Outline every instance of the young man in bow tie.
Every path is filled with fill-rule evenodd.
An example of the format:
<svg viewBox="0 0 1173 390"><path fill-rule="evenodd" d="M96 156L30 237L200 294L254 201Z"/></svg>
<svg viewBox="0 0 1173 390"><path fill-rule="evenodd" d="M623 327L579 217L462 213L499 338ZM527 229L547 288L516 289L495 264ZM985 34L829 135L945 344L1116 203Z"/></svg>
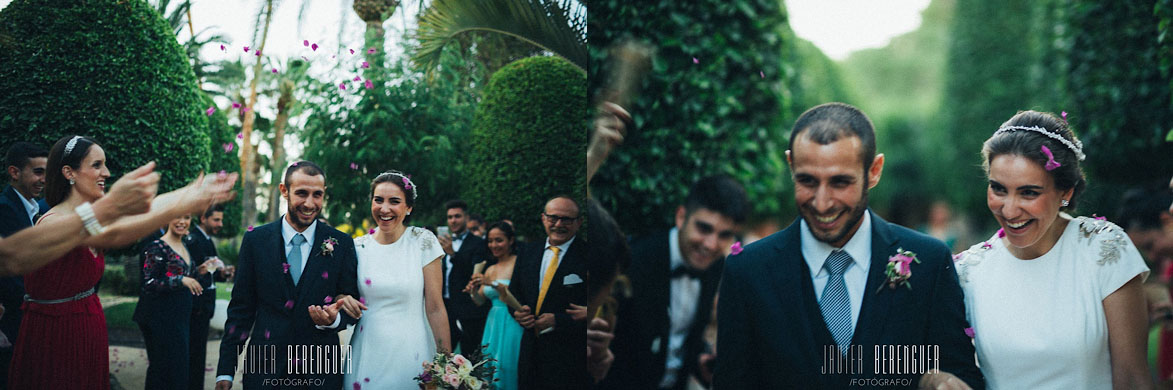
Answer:
<svg viewBox="0 0 1173 390"><path fill-rule="evenodd" d="M711 362L714 358L712 349L703 339L704 330L710 322L714 300L723 267L722 260L733 243L749 213L749 202L741 185L729 177L713 176L701 179L693 185L684 203L676 209L674 228L632 242L632 264L627 273L632 289L631 298L618 297L620 304L612 348L615 359L612 370L598 388L631 389L686 389L691 375L706 385L712 380Z"/></svg>

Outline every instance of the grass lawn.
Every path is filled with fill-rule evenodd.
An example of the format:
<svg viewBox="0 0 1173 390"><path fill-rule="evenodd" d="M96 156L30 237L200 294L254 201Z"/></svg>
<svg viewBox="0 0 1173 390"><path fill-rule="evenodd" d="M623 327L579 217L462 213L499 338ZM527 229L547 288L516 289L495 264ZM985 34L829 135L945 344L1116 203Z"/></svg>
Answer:
<svg viewBox="0 0 1173 390"><path fill-rule="evenodd" d="M231 300L231 289L233 285L232 283L222 282L216 282L216 299Z"/></svg>
<svg viewBox="0 0 1173 390"><path fill-rule="evenodd" d="M105 309L106 322L108 328L138 329L138 325L132 320L133 313L137 302L130 301L117 304L109 307Z"/></svg>

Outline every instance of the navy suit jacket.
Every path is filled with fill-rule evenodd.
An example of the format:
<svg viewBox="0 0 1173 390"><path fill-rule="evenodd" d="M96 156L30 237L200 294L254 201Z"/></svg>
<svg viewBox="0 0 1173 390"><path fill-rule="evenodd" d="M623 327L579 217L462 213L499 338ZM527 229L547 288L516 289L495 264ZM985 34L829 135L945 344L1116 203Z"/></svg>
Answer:
<svg viewBox="0 0 1173 390"><path fill-rule="evenodd" d="M209 256L218 256L215 246L211 239L198 228L192 225L188 235L184 237L184 244L188 249L192 260L193 268L190 276L199 281L205 293L194 298L192 313L192 317L208 320L213 316L216 298L216 289L208 289L217 281L222 282L226 280L222 269L201 275L197 271L199 265L203 263L205 258Z"/></svg>
<svg viewBox="0 0 1173 390"><path fill-rule="evenodd" d="M876 350L890 345L916 347L939 346L939 369L957 376L975 389L985 388L983 377L976 367L974 346L964 330L967 326L963 297L949 251L941 242L923 234L887 222L872 213L872 258L862 305L852 341L860 363L850 362L859 372L823 373L827 355L837 355L832 336L827 329L816 298L809 268L801 252L800 225L797 220L786 229L746 246L740 254L730 256L726 261L718 306L718 357L714 382L715 389L769 388L774 389L807 388L836 389L859 388L861 379L868 386L916 388L921 374L876 373ZM901 249L916 253L920 263L911 264L910 289L902 286L888 288L885 272L889 257ZM879 362L886 364L895 361L881 356ZM918 361L934 357L917 355Z"/></svg>
<svg viewBox="0 0 1173 390"><path fill-rule="evenodd" d="M670 231L664 231L631 243L632 264L626 273L632 285L632 295L629 299L619 298L619 307L614 339L610 345L615 359L606 379L595 387L603 389L653 389L658 387L664 375L670 334L671 320L669 315L671 294L671 279L669 237ZM713 299L718 287L724 262L719 259L703 272L700 278L701 288L696 304L696 310L683 345L683 365L677 373L676 389L685 389L690 375L697 372L697 357L707 349L703 334L712 317Z"/></svg>
<svg viewBox="0 0 1173 390"><path fill-rule="evenodd" d="M217 376L235 374L239 346L243 346L246 339L251 338L250 345L271 348L276 352L275 358L258 354L259 368L254 370L250 367L250 356L246 355L244 365L244 378L233 378L245 388L262 388L263 379L293 378L298 379L322 379L322 388L342 388L342 374L289 374L286 369L292 357L286 355L287 347L316 346L339 346L338 331L357 321L341 312L341 325L334 329L318 330L308 314L308 306L326 304L325 298L345 294L358 298L356 255L352 238L327 225L319 223L312 241L311 252L297 285L293 284L292 274L284 271L285 249L281 231L281 220L257 228L245 234L240 248L235 282L229 307L225 334L222 338ZM334 238L338 243L329 255L323 254L322 245L327 237ZM263 368L268 362L276 363L275 370Z"/></svg>
<svg viewBox="0 0 1173 390"><path fill-rule="evenodd" d="M457 318L454 319L486 319L490 305L479 306L473 302L468 293L462 292L471 278L476 263L486 261L485 269L497 262L489 253L486 240L467 232L459 250L452 257L452 269L449 275L449 306L446 310ZM447 264L442 261L442 272L447 272L446 268Z"/></svg>
<svg viewBox="0 0 1173 390"><path fill-rule="evenodd" d="M4 304L5 310L4 315L0 317L0 329L11 341L15 343L22 317L21 306L25 292L22 276L12 276L0 278L0 304ZM29 218L24 205L14 187L8 185L0 194L0 237L7 237L32 226L32 222ZM40 215L49 209L44 201L40 201Z"/></svg>

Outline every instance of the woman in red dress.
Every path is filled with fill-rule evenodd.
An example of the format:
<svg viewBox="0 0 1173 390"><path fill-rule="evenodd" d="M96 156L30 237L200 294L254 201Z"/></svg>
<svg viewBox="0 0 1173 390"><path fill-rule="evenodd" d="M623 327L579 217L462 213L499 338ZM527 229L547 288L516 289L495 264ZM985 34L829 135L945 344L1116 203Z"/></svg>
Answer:
<svg viewBox="0 0 1173 390"><path fill-rule="evenodd" d="M107 328L101 305L94 288L104 271L103 249L122 247L134 242L178 217L201 211L214 203L232 199L231 187L237 176L233 174L206 178L202 176L186 187L155 197L149 213L121 219L86 239L82 245L46 266L25 276L26 297L22 308L25 312L10 369L8 388L15 389L108 389L110 385ZM106 179L110 176L103 149L88 137L67 136L58 141L51 150L46 173L45 199L51 208L38 222L60 218L86 206L104 195Z"/></svg>

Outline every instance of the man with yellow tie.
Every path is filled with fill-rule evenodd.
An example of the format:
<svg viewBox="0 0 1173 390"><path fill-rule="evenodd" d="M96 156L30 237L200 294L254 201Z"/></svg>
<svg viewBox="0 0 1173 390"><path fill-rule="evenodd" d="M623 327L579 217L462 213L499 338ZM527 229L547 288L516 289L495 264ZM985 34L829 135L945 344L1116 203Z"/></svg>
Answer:
<svg viewBox="0 0 1173 390"><path fill-rule="evenodd" d="M586 243L576 235L582 223L579 205L570 196L556 196L548 201L541 216L547 239L524 248L519 254L510 291L523 306L512 315L525 330L522 340L518 364L519 390L538 389L587 389L591 382L586 370L586 315L587 291L586 287L587 265L583 256Z"/></svg>

